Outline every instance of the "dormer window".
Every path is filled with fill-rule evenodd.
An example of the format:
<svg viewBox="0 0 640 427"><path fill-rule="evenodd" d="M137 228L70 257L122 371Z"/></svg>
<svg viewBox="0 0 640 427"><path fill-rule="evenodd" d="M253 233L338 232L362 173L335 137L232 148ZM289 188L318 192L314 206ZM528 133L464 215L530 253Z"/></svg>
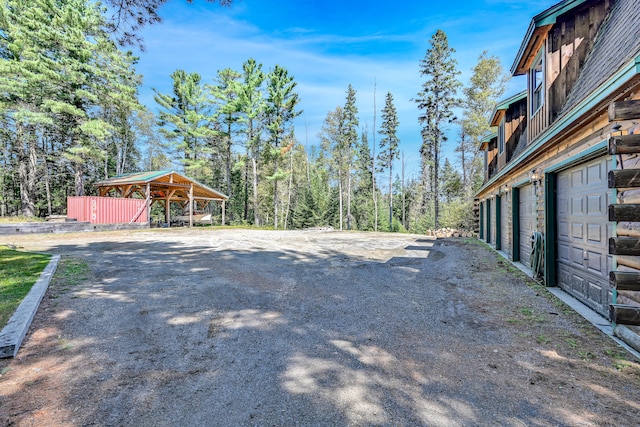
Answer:
<svg viewBox="0 0 640 427"><path fill-rule="evenodd" d="M543 55L539 53L539 55L535 61L530 73L531 89L531 107L532 115L536 113L542 106L544 102L544 94L543 85L544 81L543 66Z"/></svg>

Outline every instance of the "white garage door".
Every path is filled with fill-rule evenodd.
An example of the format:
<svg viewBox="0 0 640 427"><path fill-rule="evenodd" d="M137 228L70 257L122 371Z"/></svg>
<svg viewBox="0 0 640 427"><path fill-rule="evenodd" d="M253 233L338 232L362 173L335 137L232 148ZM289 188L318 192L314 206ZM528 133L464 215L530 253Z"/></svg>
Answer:
<svg viewBox="0 0 640 427"><path fill-rule="evenodd" d="M608 273L612 268L612 260L608 253L608 240L610 233L607 211L610 193L607 184L608 158L598 158L557 174L557 200L558 282L562 288L604 316L608 318L608 306L611 300L611 290L609 286Z"/></svg>
<svg viewBox="0 0 640 427"><path fill-rule="evenodd" d="M519 188L519 246L520 262L529 268L532 249L531 244L531 238L532 234L535 229L535 194L533 185L530 184Z"/></svg>
<svg viewBox="0 0 640 427"><path fill-rule="evenodd" d="M509 222L508 220L509 216L508 203L509 199L505 193L500 199L501 206L500 213L501 244L500 246L502 251L506 253L510 253L509 231L508 226Z"/></svg>

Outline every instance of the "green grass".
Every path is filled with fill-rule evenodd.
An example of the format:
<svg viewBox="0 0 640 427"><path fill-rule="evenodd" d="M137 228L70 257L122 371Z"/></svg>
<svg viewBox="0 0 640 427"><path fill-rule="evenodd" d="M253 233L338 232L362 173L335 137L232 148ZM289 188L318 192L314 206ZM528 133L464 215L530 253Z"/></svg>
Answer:
<svg viewBox="0 0 640 427"><path fill-rule="evenodd" d="M4 327L11 316L20 303L29 291L47 265L50 259L49 255L40 254L16 251L4 246L0 246L0 329Z"/></svg>
<svg viewBox="0 0 640 427"><path fill-rule="evenodd" d="M43 218L35 217L18 216L6 217L1 217L0 215L0 223L12 223L33 222L43 222L44 220Z"/></svg>

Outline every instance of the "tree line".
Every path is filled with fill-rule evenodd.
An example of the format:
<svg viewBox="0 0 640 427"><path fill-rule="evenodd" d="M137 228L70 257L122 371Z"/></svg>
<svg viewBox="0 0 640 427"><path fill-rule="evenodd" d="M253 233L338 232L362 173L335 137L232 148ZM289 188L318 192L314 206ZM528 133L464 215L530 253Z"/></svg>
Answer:
<svg viewBox="0 0 640 427"><path fill-rule="evenodd" d="M96 181L127 172L179 168L190 177L228 194L227 217L231 223L280 228L304 228L329 225L339 229L412 231L419 232L440 226L470 227L473 194L482 180L482 163L477 149L480 139L489 131L488 120L497 98L502 94L506 80L498 59L483 52L466 87L459 82L457 64L445 33L439 30L433 35L418 70L424 81L414 99L421 114L420 176L405 178L402 144L397 135L398 119L392 92L387 92L379 112L374 100L373 130L362 125L356 103L357 91L351 84L346 88L344 101L326 114L316 146L305 147L296 136L292 121L303 112L295 78L280 64L267 71L255 58L246 59L241 70L223 69L208 78L178 68L169 77L173 84L170 93L155 92L156 114L146 109L136 98L141 79L135 70L136 57L120 48L113 33L114 23L106 19L106 10L84 0L6 0L0 7L0 164L0 215L44 216L64 212L68 195L85 195ZM460 129L454 145L459 159L442 159L442 149L452 128ZM375 125L378 113L382 123Z"/></svg>

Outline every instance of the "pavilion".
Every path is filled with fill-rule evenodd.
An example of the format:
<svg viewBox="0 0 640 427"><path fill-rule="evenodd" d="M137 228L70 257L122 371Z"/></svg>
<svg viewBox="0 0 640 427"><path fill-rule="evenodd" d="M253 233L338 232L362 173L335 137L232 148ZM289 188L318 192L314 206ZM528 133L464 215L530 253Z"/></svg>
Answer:
<svg viewBox="0 0 640 427"><path fill-rule="evenodd" d="M124 198L144 198L146 201L147 213L155 202L164 204L166 224L171 224L170 207L172 202L177 203L181 206L184 212L188 209L188 213L185 217L185 223L188 216L189 227L193 226L194 220L194 203L197 211L203 211L211 201L221 202L222 218L222 224L225 224L225 203L228 197L224 194L179 173L169 170L159 171L138 172L120 175L96 183L100 196L107 196L111 194Z"/></svg>

